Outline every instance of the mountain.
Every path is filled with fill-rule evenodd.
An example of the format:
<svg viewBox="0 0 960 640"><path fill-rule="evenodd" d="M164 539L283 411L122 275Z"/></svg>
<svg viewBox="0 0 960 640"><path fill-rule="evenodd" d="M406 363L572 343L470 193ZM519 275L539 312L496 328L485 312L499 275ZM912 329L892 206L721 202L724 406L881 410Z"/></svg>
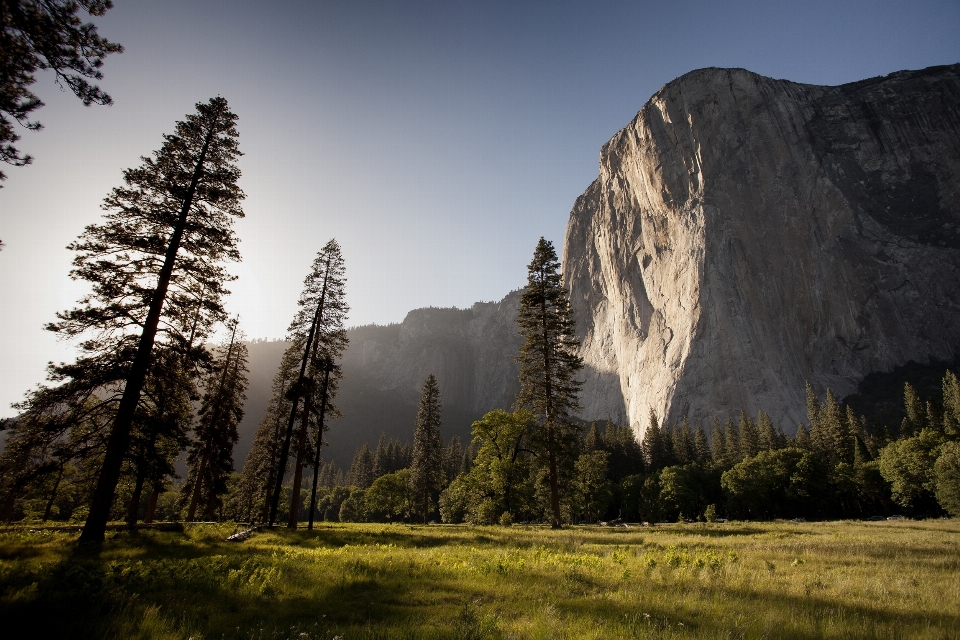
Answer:
<svg viewBox="0 0 960 640"><path fill-rule="evenodd" d="M438 379L443 407L442 433L445 439L457 434L465 444L469 442L471 423L495 408L509 409L519 388L517 356L521 342L515 323L521 291L514 291L499 302L478 302L468 309L444 308L424 308L409 312L402 323L384 326L371 325L348 329L349 344L342 361L344 375L336 403L343 413L343 417L330 423L329 446L324 452L325 459L333 460L341 467L347 467L356 448L365 442L374 447L382 432L388 437L412 441L419 398L425 378L432 372ZM244 418L240 426L240 440L234 450L235 467L241 468L270 398L271 383L288 343L283 341L258 341L249 344L250 380Z"/></svg>
<svg viewBox="0 0 960 640"><path fill-rule="evenodd" d="M960 349L960 64L894 74L830 88L766 78L741 69L701 69L665 85L601 150L599 176L576 202L566 229L563 262L565 284L569 287L587 369L582 398L585 418L612 416L642 433L651 410L671 422L687 415L694 423L763 410L790 431L805 417L804 381L821 394L828 386L840 397L853 393L868 373L888 371L906 362L952 361Z"/></svg>

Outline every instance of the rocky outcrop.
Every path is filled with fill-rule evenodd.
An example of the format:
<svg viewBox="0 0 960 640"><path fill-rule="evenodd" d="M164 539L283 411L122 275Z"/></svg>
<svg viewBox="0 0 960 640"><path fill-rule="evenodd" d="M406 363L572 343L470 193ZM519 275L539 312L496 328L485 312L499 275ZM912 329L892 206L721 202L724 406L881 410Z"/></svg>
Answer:
<svg viewBox="0 0 960 640"><path fill-rule="evenodd" d="M905 72L835 87L804 85L762 77L741 69L703 69L686 74L657 92L630 123L601 149L599 177L575 203L566 232L563 268L577 319L587 371L582 400L585 418L614 417L642 433L650 410L672 421L686 415L694 422L763 409L790 431L805 417L804 382L846 396L868 372L883 371L910 360L951 359L960 349L960 65Z"/></svg>

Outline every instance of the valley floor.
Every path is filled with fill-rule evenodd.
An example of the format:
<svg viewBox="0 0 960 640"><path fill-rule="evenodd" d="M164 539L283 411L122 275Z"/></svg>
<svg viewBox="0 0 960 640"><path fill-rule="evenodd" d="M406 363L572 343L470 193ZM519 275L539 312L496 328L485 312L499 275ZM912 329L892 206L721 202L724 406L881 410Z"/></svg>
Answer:
<svg viewBox="0 0 960 640"><path fill-rule="evenodd" d="M536 527L419 526L321 523L315 531L260 530L243 542L225 542L235 525L195 525L184 531L111 532L99 555L76 549L77 533L22 529L0 532L0 625L6 637L257 639L469 638L960 638L960 520L933 520L920 522L731 523L674 525L640 528L575 527L559 531Z"/></svg>

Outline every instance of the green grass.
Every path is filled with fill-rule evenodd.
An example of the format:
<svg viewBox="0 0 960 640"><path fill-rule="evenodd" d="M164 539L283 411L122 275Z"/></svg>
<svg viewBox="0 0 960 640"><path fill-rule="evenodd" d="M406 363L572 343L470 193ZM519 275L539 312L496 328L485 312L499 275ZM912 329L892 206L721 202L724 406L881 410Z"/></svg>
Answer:
<svg viewBox="0 0 960 640"><path fill-rule="evenodd" d="M210 639L513 638L960 638L960 521L915 522L737 523L623 529L575 528L558 531L535 527L491 527L321 524L315 532L263 531L240 543L223 542L234 526L196 526L184 532L113 532L98 555L78 550L74 533L16 531L0 533L0 626L8 637L177 638Z"/></svg>

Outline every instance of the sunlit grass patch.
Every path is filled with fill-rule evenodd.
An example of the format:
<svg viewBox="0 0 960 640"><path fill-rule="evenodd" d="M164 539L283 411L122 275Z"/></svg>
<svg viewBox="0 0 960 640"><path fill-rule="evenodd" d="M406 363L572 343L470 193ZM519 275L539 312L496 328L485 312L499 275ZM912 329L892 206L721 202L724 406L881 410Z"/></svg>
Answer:
<svg viewBox="0 0 960 640"><path fill-rule="evenodd" d="M76 548L76 534L20 531L0 533L0 612L8 630L23 622L26 636L133 638L398 638L859 638L960 638L960 527L953 521L890 523L725 523L614 530L588 526L556 531L538 527L492 527L323 524L313 531L263 530L242 543L225 543L235 525L198 525L181 532L112 532L101 553L93 555Z"/></svg>

